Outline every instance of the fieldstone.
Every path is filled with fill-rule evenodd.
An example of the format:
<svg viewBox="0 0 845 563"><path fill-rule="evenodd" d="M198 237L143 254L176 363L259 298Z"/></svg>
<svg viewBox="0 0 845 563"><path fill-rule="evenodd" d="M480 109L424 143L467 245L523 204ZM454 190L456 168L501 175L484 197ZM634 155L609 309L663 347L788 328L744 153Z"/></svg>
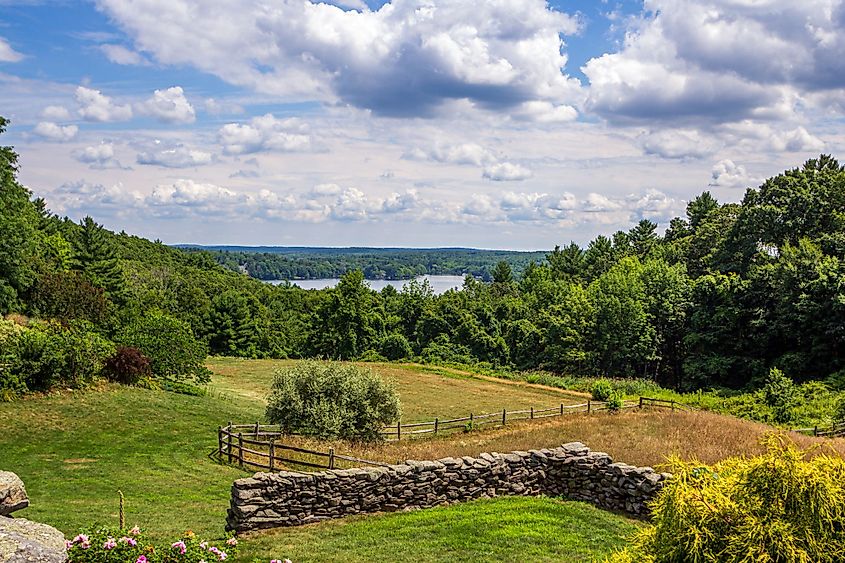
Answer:
<svg viewBox="0 0 845 563"><path fill-rule="evenodd" d="M67 555L64 536L60 531L48 525L17 518L0 518L0 563L64 563L67 559Z"/></svg>
<svg viewBox="0 0 845 563"><path fill-rule="evenodd" d="M0 471L0 516L8 516L13 512L29 507L29 502L23 481L14 473L5 471Z"/></svg>

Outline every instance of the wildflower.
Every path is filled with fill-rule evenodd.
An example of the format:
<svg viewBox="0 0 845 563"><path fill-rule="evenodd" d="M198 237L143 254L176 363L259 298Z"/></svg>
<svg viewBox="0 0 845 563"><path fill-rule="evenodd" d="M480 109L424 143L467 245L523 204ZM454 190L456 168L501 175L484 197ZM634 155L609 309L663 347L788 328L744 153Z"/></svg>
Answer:
<svg viewBox="0 0 845 563"><path fill-rule="evenodd" d="M185 544L183 541L180 541L173 543L171 547L174 549L178 549L180 553L181 554L185 554L187 549Z"/></svg>
<svg viewBox="0 0 845 563"><path fill-rule="evenodd" d="M140 534L141 532L140 528L138 526L134 526L129 532L131 535L136 536Z"/></svg>
<svg viewBox="0 0 845 563"><path fill-rule="evenodd" d="M221 550L216 547L213 546L208 549L208 551L216 555L220 561L221 561L227 558L228 556L225 552Z"/></svg>
<svg viewBox="0 0 845 563"><path fill-rule="evenodd" d="M145 555L140 555L137 559L135 563L148 563L148 561Z"/></svg>
<svg viewBox="0 0 845 563"><path fill-rule="evenodd" d="M91 547L91 544L89 540L87 538L80 543L81 548L83 549L87 549Z"/></svg>
<svg viewBox="0 0 845 563"><path fill-rule="evenodd" d="M199 544L199 547L204 550L207 549L208 545L207 541L204 541Z"/></svg>
<svg viewBox="0 0 845 563"><path fill-rule="evenodd" d="M66 549L69 549L74 545L72 541L68 540L65 540L65 543Z"/></svg>
<svg viewBox="0 0 845 563"><path fill-rule="evenodd" d="M109 551L117 546L117 542L111 537L109 537L105 543L104 541L103 548Z"/></svg>
<svg viewBox="0 0 845 563"><path fill-rule="evenodd" d="M85 542L89 540L88 536L84 534L78 534L73 540L74 545L76 543Z"/></svg>
<svg viewBox="0 0 845 563"><path fill-rule="evenodd" d="M195 537L195 533L191 530L187 530L184 534L185 537L187 538L191 538Z"/></svg>
<svg viewBox="0 0 845 563"><path fill-rule="evenodd" d="M133 538L125 536L120 538L119 542L121 543L125 543L133 547L137 545L137 541Z"/></svg>
<svg viewBox="0 0 845 563"><path fill-rule="evenodd" d="M238 542L236 538L234 537L230 538L226 541L226 543L227 545L232 546L237 546L238 544Z"/></svg>

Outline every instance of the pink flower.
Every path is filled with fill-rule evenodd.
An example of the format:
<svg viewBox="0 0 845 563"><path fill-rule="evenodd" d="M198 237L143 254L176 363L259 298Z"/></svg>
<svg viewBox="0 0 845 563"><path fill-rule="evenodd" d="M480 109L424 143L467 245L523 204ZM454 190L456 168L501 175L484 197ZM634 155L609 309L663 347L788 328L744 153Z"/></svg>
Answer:
<svg viewBox="0 0 845 563"><path fill-rule="evenodd" d="M209 544L205 541L204 541L200 543L199 546L202 549L207 549L208 545Z"/></svg>
<svg viewBox="0 0 845 563"><path fill-rule="evenodd" d="M140 555L137 559L135 563L148 563L148 561L145 555Z"/></svg>
<svg viewBox="0 0 845 563"><path fill-rule="evenodd" d="M113 537L109 537L105 543L104 541L103 547L104 549L109 550L116 548L117 544Z"/></svg>
<svg viewBox="0 0 845 563"><path fill-rule="evenodd" d="M66 549L69 549L74 545L72 541L66 540L65 539L65 543Z"/></svg>
<svg viewBox="0 0 845 563"><path fill-rule="evenodd" d="M83 549L87 549L91 547L91 544L89 540L87 539L80 543L80 545Z"/></svg>
<svg viewBox="0 0 845 563"><path fill-rule="evenodd" d="M236 546L238 545L238 541L236 538L232 537L233 538L229 538L226 542L227 545L232 546Z"/></svg>
<svg viewBox="0 0 845 563"><path fill-rule="evenodd" d="M120 543L125 543L133 547L137 545L137 541L133 538L124 536L120 539Z"/></svg>
<svg viewBox="0 0 845 563"><path fill-rule="evenodd" d="M180 553L181 554L185 554L187 549L185 544L183 541L180 541L173 543L171 547L174 549L178 549Z"/></svg>
<svg viewBox="0 0 845 563"><path fill-rule="evenodd" d="M216 555L217 555L218 559L222 561L223 560L227 558L228 556L227 554L216 547L213 546L208 549L209 553L210 552Z"/></svg>
<svg viewBox="0 0 845 563"><path fill-rule="evenodd" d="M130 534L135 536L140 535L141 531L139 527L138 526L134 526L129 532ZM145 560L146 562L146 557Z"/></svg>
<svg viewBox="0 0 845 563"><path fill-rule="evenodd" d="M87 535L83 534L79 534L73 539L73 543L84 542L88 541L89 539Z"/></svg>

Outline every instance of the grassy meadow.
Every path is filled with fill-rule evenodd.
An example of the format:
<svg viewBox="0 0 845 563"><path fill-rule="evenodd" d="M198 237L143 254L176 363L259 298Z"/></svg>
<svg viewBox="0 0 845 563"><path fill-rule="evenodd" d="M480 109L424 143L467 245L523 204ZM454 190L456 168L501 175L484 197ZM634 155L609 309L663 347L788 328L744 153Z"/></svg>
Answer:
<svg viewBox="0 0 845 563"><path fill-rule="evenodd" d="M216 445L216 427L230 420L244 422L262 420L265 396L275 369L284 362L211 358L208 366L215 372L208 395L200 397L107 384L83 391L61 391L0 404L2 468L16 472L25 482L33 504L19 516L52 524L69 535L98 523L115 525L118 517L118 489L127 499L127 524L140 524L155 541L166 541L188 529L209 538L222 535L231 482L247 473L209 460L207 455ZM413 557L426 561L531 560L588 560L611 552L637 524L626 518L583 505L549 499L498 499L407 514L377 515L266 533L245 539L239 560L250 561L252 557L290 557L295 561L359 561ZM673 453L710 462L732 455L758 452L757 440L770 427L706 412L627 411L617 415L601 413L514 423L506 427L366 448L337 444L338 451L389 461L550 447L576 439L628 463L658 465ZM408 421L476 412L546 406L583 400L582 396L541 387L472 377L464 372L378 363L372 367L396 383ZM827 442L845 453L845 439ZM795 436L804 445L822 442L818 439Z"/></svg>

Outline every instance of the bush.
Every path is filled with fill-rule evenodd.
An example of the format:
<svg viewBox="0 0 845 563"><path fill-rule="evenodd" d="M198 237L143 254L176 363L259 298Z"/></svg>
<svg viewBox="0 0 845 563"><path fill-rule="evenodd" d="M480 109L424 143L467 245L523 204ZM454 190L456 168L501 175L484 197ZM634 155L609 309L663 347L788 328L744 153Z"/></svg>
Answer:
<svg viewBox="0 0 845 563"><path fill-rule="evenodd" d="M12 378L26 388L18 391L33 390L47 390L56 385L79 387L91 382L101 371L106 359L115 351L112 343L94 331L89 322L76 321L65 327L57 323L34 324L9 338L3 346L6 366L3 371L7 374L4 378L6 385Z"/></svg>
<svg viewBox="0 0 845 563"><path fill-rule="evenodd" d="M136 348L127 346L122 346L117 349L114 355L106 360L103 372L109 380L129 385L133 385L143 378L150 377L152 373L150 365L150 361L141 351Z"/></svg>
<svg viewBox="0 0 845 563"><path fill-rule="evenodd" d="M207 353L205 345L195 339L189 324L160 312L153 311L135 319L123 330L118 339L121 345L138 348L150 361L150 365L153 375L159 378L171 380L193 379L199 383L207 383L210 379L210 373L204 364Z"/></svg>
<svg viewBox="0 0 845 563"><path fill-rule="evenodd" d="M614 389L612 383L605 379L598 379L593 384L591 390L593 400L605 402L614 394Z"/></svg>
<svg viewBox="0 0 845 563"><path fill-rule="evenodd" d="M373 441L382 439L381 432L384 426L397 423L400 416L400 404L398 396L394 388L369 369L337 362L324 362L311 360L298 363L291 367L278 371L274 379L266 413L270 423L279 424L284 432L310 435L325 439L337 438Z"/></svg>
<svg viewBox="0 0 845 563"><path fill-rule="evenodd" d="M772 368L769 372L768 376L762 389L764 403L772 409L772 418L774 423L783 424L790 422L793 418L793 411L797 398L798 392L794 383L790 378L786 377L782 371L776 368Z"/></svg>
<svg viewBox="0 0 845 563"><path fill-rule="evenodd" d="M623 397L621 393L614 391L606 400L606 406L608 410L613 413L619 412L622 410L624 403Z"/></svg>
<svg viewBox="0 0 845 563"><path fill-rule="evenodd" d="M400 360L412 356L413 352L411 345L404 335L397 333L393 333L386 336L381 343L381 350L383 355L390 360Z"/></svg>
<svg viewBox="0 0 845 563"><path fill-rule="evenodd" d="M610 558L613 563L681 561L806 562L830 563L841 560L845 547L845 461L839 456L800 450L783 436L769 435L763 441L766 451L764 455L751 458L730 458L710 467L694 462L686 463L676 458L669 461L673 475L651 505L653 525L638 533L627 550Z"/></svg>
<svg viewBox="0 0 845 563"><path fill-rule="evenodd" d="M238 543L235 538L230 538L217 547L206 541L202 541L191 532L187 532L178 540L166 546L155 546L150 544L137 527L130 530L119 530L103 528L81 533L67 542L69 563L199 563L207 561L221 561L232 556L236 552Z"/></svg>

